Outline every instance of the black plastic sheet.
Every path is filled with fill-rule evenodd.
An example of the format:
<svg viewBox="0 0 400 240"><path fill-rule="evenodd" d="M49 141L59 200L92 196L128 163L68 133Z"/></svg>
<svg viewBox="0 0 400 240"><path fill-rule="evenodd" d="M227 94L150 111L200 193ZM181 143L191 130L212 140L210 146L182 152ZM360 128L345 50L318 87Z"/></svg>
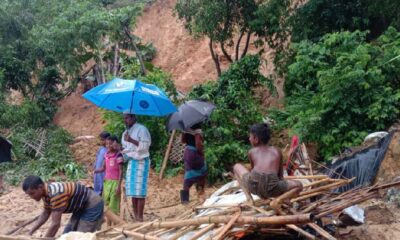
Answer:
<svg viewBox="0 0 400 240"><path fill-rule="evenodd" d="M360 151L355 153L352 155L338 160L334 163L329 166L326 166L330 169L325 171L325 174L332 178L345 178L350 179L354 177L357 178L349 184L341 187L333 191L339 193L347 191L358 186L368 186L372 184L377 174L381 164L392 138L394 133L392 132L386 136L379 141L378 143Z"/></svg>

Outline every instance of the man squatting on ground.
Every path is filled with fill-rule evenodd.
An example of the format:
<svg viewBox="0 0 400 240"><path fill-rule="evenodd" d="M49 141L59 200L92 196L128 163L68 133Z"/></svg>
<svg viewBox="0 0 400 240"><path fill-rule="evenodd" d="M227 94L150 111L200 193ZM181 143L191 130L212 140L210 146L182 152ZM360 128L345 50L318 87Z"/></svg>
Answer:
<svg viewBox="0 0 400 240"><path fill-rule="evenodd" d="M151 143L151 137L147 128L141 124L137 123L136 116L132 114L124 114L124 120L127 130L123 133L121 142L123 148L122 152L125 161L128 161L128 165L126 175L126 196L132 198L132 201L135 217L137 221L143 221L145 201L147 194L147 188L150 166L150 155L149 150Z"/></svg>
<svg viewBox="0 0 400 240"><path fill-rule="evenodd" d="M29 232L30 236L38 229L51 217L51 224L45 236L46 237L54 237L56 234L61 224L61 217L63 213L73 213L67 225L65 226L64 233L67 233L72 231L85 232L94 232L100 229L102 221L104 205L102 198L92 190L78 183L66 182L60 182L44 183L40 177L36 176L28 176L23 182L22 188L25 193L29 195L29 197L37 201L43 200L44 204L44 209L32 228Z"/></svg>
<svg viewBox="0 0 400 240"><path fill-rule="evenodd" d="M294 180L283 180L282 152L278 148L268 145L270 138L270 130L268 124L256 124L250 127L249 141L252 146L248 153L248 157L251 165L251 172L247 168L240 164L235 164L233 169L236 178L240 180L248 191L262 198L279 197L271 202L271 206L279 215L281 201L290 198L299 194L302 189L302 185L301 182Z"/></svg>

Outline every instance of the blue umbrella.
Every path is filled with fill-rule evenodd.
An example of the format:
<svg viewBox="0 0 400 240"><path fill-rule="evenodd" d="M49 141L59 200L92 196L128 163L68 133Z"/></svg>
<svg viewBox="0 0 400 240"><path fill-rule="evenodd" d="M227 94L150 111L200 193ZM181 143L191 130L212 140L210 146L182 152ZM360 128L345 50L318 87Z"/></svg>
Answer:
<svg viewBox="0 0 400 240"><path fill-rule="evenodd" d="M164 116L177 111L177 109L163 91L156 86L151 84L146 84L136 80L128 80L116 78L111 81L93 88L84 94L83 97L90 101L99 107L110 110L123 113L130 113L139 115L158 116Z"/></svg>

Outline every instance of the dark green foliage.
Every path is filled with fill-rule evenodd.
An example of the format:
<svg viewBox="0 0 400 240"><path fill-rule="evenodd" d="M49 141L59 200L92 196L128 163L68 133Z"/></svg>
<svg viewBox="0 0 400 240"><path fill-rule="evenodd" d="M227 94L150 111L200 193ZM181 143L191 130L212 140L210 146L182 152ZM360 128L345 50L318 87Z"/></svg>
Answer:
<svg viewBox="0 0 400 240"><path fill-rule="evenodd" d="M203 129L205 133L205 145L206 159L209 169L209 180L214 181L221 178L223 172L230 171L233 164L239 161L247 161L247 151L250 146L248 143L248 129L252 124L261 122L263 119L263 113L260 104L260 100L255 96L254 89L258 86L264 85L267 81L259 72L260 59L256 56L246 56L246 57L231 65L229 69L221 75L217 82L211 82L195 87L188 97L190 99L203 99L215 103L216 108L211 117L210 122L204 125Z"/></svg>
<svg viewBox="0 0 400 240"><path fill-rule="evenodd" d="M328 34L316 43L305 41L293 45L294 56L293 61L289 66L285 83L286 102L284 111L272 112L272 116L281 127L290 127L305 140L318 143L322 156L326 158L339 153L343 148L361 143L367 133L386 129L398 119L400 103L400 61L389 61L400 54L400 34L393 28L389 28L387 32L372 43L366 43L366 37L367 33L358 31Z"/></svg>
<svg viewBox="0 0 400 240"><path fill-rule="evenodd" d="M383 33L390 25L394 26L400 30L400 15L398 14L400 10L400 2L386 0L382 1L370 0L309 0L299 9L298 9L291 20L293 29L292 36L292 41L298 42L305 39L316 40L325 34L340 31L370 30L368 38L374 39Z"/></svg>

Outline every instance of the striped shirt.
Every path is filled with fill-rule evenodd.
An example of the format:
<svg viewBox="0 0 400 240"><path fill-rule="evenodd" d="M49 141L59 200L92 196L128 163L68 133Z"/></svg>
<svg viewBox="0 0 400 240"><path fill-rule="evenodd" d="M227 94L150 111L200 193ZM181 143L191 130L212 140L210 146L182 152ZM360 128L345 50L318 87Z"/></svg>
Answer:
<svg viewBox="0 0 400 240"><path fill-rule="evenodd" d="M88 198L88 193L89 189L86 187L77 183L72 183L68 182L66 183L56 182L46 184L45 188L46 192L46 196L43 198L44 204L44 209L59 210L63 210L64 213L71 213L76 212L84 208Z"/></svg>

